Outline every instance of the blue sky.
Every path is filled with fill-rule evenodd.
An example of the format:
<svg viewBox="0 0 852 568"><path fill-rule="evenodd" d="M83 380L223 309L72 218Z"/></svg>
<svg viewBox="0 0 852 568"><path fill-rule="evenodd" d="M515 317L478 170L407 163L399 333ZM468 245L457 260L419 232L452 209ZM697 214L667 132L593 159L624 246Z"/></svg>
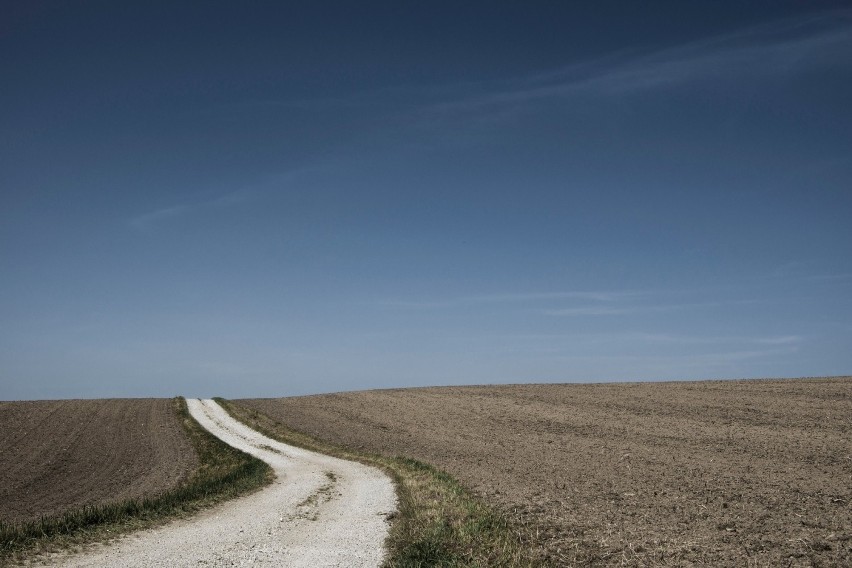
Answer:
<svg viewBox="0 0 852 568"><path fill-rule="evenodd" d="M852 13L842 2L624 2L585 3L103 2L0 2L0 399L130 396L277 396L373 388L448 384L687 379L850 374L852 367Z"/></svg>

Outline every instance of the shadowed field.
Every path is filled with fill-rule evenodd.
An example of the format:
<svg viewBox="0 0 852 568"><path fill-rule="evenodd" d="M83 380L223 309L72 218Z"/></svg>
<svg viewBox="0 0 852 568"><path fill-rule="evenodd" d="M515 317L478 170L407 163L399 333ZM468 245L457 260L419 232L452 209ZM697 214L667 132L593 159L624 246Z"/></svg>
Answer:
<svg viewBox="0 0 852 568"><path fill-rule="evenodd" d="M194 472L198 464L197 454L181 423L172 399L104 399L82 400L0 402L0 522L15 523L36 520L43 516L51 516L89 504L103 504L156 495L174 487Z"/></svg>
<svg viewBox="0 0 852 568"><path fill-rule="evenodd" d="M830 379L583 385L533 385L385 390L304 397L237 401L292 428L360 450L391 455L403 455L434 464L511 513L513 517L539 531L537 542L543 558L553 563L588 563L594 565L666 565L852 565L852 378Z"/></svg>

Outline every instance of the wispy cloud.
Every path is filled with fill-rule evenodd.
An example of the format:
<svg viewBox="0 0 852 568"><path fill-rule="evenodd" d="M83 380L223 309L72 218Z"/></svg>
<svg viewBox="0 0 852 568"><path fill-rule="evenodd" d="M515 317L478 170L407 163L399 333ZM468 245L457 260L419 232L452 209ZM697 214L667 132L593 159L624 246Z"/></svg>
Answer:
<svg viewBox="0 0 852 568"><path fill-rule="evenodd" d="M664 312L692 309L698 309L712 307L719 307L735 305L744 305L760 303L759 300L743 299L745 300L735 300L700 302L682 303L609 306L593 305L541 310L542 314L554 316L617 316L643 313Z"/></svg>
<svg viewBox="0 0 852 568"><path fill-rule="evenodd" d="M754 341L761 344L770 345L788 345L801 343L804 339L804 337L797 335L788 335L786 336L781 336L757 338Z"/></svg>
<svg viewBox="0 0 852 568"><path fill-rule="evenodd" d="M645 294L644 292L628 291L563 291L561 292L546 292L494 294L489 294L467 297L467 301L495 303L536 301L543 300L572 299L594 300L604 302L610 302L620 300Z"/></svg>
<svg viewBox="0 0 852 568"><path fill-rule="evenodd" d="M596 317L619 316L711 308L764 303L763 300L747 299L737 299L695 302L665 302L666 296L677 296L695 291L634 291L591 290L587 291L573 291L483 294L441 299L412 300L408 299L382 299L372 303L391 308L425 310L485 306L519 306L531 312L553 317ZM575 305L552 307L554 303L574 303ZM542 307L542 304L551 304L551 307Z"/></svg>
<svg viewBox="0 0 852 568"><path fill-rule="evenodd" d="M560 380L572 375L584 380L595 378L606 380L618 379L681 379L687 377L698 378L695 373L704 378L778 375L780 369L796 360L808 341L807 336L762 334L699 335L693 332L648 333L628 331L587 332L528 334L488 334L456 339L466 352L488 353L512 362L525 361L528 366L553 371Z"/></svg>
<svg viewBox="0 0 852 568"><path fill-rule="evenodd" d="M241 189L219 195L213 198L196 202L179 204L140 214L130 219L127 224L133 229L142 232L151 231L166 223L204 209L218 209L230 207L244 202L250 199L256 193L250 190Z"/></svg>
<svg viewBox="0 0 852 568"><path fill-rule="evenodd" d="M723 350L697 354L693 353L679 354L624 354L610 353L597 355L575 354L554 355L552 359L568 363L575 364L583 362L623 369L630 368L640 371L644 368L648 370L648 365L658 365L664 373L652 373L655 379L664 378L672 369L701 369L706 377L719 377L717 370L720 365L727 365L763 359L768 361L781 357L793 355L796 351L792 349L737 349Z"/></svg>
<svg viewBox="0 0 852 568"><path fill-rule="evenodd" d="M852 63L852 10L844 9L811 14L805 17L778 20L695 41L651 51L623 50L537 74L494 81L469 81L431 85L404 85L357 92L343 96L303 99L253 99L217 106L215 110L237 111L243 109L330 109L373 108L392 113L403 112L433 118L442 114L503 110L545 99L554 99L579 95L610 96L670 87L700 81L712 81L713 85L736 84L743 78L789 76L820 67L843 67Z"/></svg>
<svg viewBox="0 0 852 568"><path fill-rule="evenodd" d="M189 207L185 205L178 205L156 210L139 215L133 218L129 221L129 225L134 229L142 231L149 230L155 226L167 220L176 218L182 215L188 211Z"/></svg>
<svg viewBox="0 0 852 568"><path fill-rule="evenodd" d="M656 333L625 331L603 332L540 334L500 334L480 336L476 339L487 344L498 344L527 346L534 345L538 347L544 346L551 350L565 350L566 346L572 349L585 349L590 346L621 346L633 344L685 345L700 346L726 345L785 346L798 346L808 339L801 335L697 335L693 333Z"/></svg>
<svg viewBox="0 0 852 568"><path fill-rule="evenodd" d="M584 300L600 302L614 302L647 294L647 292L598 290L600 291L567 291L545 292L506 293L483 294L433 300L410 300L388 299L378 300L378 304L390 307L422 309L456 307L466 305L489 304L513 304L536 303L557 300Z"/></svg>
<svg viewBox="0 0 852 568"><path fill-rule="evenodd" d="M420 310L445 308L459 305L458 300L433 300L435 301L423 300L381 299L371 303L377 305L391 308L408 309L413 309Z"/></svg>
<svg viewBox="0 0 852 568"><path fill-rule="evenodd" d="M447 112L517 106L543 99L589 94L606 96L671 87L697 81L713 81L714 85L722 84L722 79L735 80L742 77L753 78L761 76L787 76L817 67L848 65L852 60L852 10L818 14L805 20L785 20L745 29L736 32L640 55L626 53L616 54L503 84L481 85L481 91L464 98L432 105L432 111Z"/></svg>
<svg viewBox="0 0 852 568"><path fill-rule="evenodd" d="M801 344L805 337L798 335L764 336L743 336L739 335L719 336L702 336L679 334L632 333L622 336L628 338L633 338L637 340L655 343L686 344L695 345L732 344L748 344L776 346Z"/></svg>
<svg viewBox="0 0 852 568"><path fill-rule="evenodd" d="M152 211L142 213L128 220L127 224L133 229L143 231L151 231L169 221L206 211L227 210L246 204L252 204L281 192L298 188L302 181L338 165L338 161L323 158L311 163L265 176L251 181L236 189L219 193L212 196L207 192L207 197L199 198Z"/></svg>
<svg viewBox="0 0 852 568"><path fill-rule="evenodd" d="M618 307L596 306L585 306L579 307L557 309L543 310L544 314L556 316L613 316L630 314L642 311L657 311L668 308L652 307Z"/></svg>
<svg viewBox="0 0 852 568"><path fill-rule="evenodd" d="M807 279L812 281L829 282L848 281L852 281L852 273L839 273L837 274L814 274L807 277Z"/></svg>
<svg viewBox="0 0 852 568"><path fill-rule="evenodd" d="M852 273L827 269L818 260L812 259L800 259L781 264L777 266L769 273L764 276L765 279L790 281L795 280L810 282L840 282L852 280Z"/></svg>

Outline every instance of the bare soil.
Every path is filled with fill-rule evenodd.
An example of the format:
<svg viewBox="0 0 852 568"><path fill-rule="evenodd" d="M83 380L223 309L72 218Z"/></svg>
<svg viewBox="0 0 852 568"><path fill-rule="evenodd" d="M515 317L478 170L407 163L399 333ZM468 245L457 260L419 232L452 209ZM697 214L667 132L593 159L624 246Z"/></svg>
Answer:
<svg viewBox="0 0 852 568"><path fill-rule="evenodd" d="M180 423L172 399L101 399L82 400L0 402L0 521L15 523L52 515L88 504L104 504L161 493L188 477L198 467L196 454Z"/></svg>
<svg viewBox="0 0 852 568"><path fill-rule="evenodd" d="M291 398L242 400L238 403L264 413L290 427L357 450L412 457L441 467L532 530L543 558L556 565L852 566L852 378L621 384L484 386L386 390Z"/></svg>

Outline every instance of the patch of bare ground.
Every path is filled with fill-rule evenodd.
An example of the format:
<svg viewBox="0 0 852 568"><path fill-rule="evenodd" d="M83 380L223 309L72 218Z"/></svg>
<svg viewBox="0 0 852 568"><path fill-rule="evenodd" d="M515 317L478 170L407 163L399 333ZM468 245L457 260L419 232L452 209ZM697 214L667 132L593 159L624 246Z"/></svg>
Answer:
<svg viewBox="0 0 852 568"><path fill-rule="evenodd" d="M85 400L0 402L0 521L11 524L37 520L43 516L49 517L90 504L97 505L156 495L173 488L195 471L198 465L197 453L183 428L172 399L103 399Z"/></svg>
<svg viewBox="0 0 852 568"><path fill-rule="evenodd" d="M238 401L294 429L362 451L411 457L440 467L529 527L543 560L555 565L852 566L852 378L577 385L518 385L386 390L291 398Z"/></svg>

